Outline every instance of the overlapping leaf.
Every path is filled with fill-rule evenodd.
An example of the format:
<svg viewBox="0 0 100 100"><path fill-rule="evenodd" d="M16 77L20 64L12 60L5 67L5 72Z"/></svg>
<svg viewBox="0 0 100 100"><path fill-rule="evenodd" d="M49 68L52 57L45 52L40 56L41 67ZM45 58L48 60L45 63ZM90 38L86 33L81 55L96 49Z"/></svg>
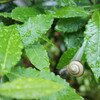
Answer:
<svg viewBox="0 0 100 100"><path fill-rule="evenodd" d="M41 98L45 96L47 96L61 90L62 89L66 88L65 87L65 86L58 84L60 83L53 82L49 80L40 79L32 78L20 78L18 79L17 79L11 82L3 84L4 85L0 86L0 94L3 95L14 98L21 99L33 99L37 98L35 99Z"/></svg>
<svg viewBox="0 0 100 100"><path fill-rule="evenodd" d="M57 66L57 68L61 69L62 68L69 64L71 59L73 58L78 49L76 48L70 48L69 50L65 51L61 57L59 62Z"/></svg>
<svg viewBox="0 0 100 100"><path fill-rule="evenodd" d="M30 16L31 17L35 16L39 14L40 14L40 10L39 12L37 9L29 7L18 7L14 9L11 14L12 18L19 21L24 22L28 20Z"/></svg>
<svg viewBox="0 0 100 100"><path fill-rule="evenodd" d="M52 24L53 20L54 19L50 16L46 15L39 15L33 18L30 18L23 26L19 27L19 31L23 42L25 46L29 46L27 45L32 44L38 40L38 38L39 38L48 31Z"/></svg>
<svg viewBox="0 0 100 100"><path fill-rule="evenodd" d="M50 80L54 82L56 82L64 86L65 86L65 88L55 93L50 95L51 96L47 96L43 98L40 99L43 100L53 100L51 99L56 100L68 100L66 99L70 100L74 100L72 99L77 100L83 100L80 96L76 94L75 90L70 87L68 83L66 83L66 81L62 79L58 76L56 76L52 73L46 70L38 71L34 69L30 68L25 69L27 68L17 67L15 68L13 68L10 74L7 75L10 80L13 80L17 78L27 77L28 79L28 77L37 78L41 79Z"/></svg>
<svg viewBox="0 0 100 100"><path fill-rule="evenodd" d="M87 17L89 15L87 11L86 11L82 8L78 7L74 7L66 6L68 7L64 7L50 12L51 15L56 18L64 18L77 17Z"/></svg>
<svg viewBox="0 0 100 100"><path fill-rule="evenodd" d="M46 67L49 67L50 63L49 64L49 59L46 51L42 45L40 44L36 44L38 45L33 45L29 47L26 48L25 51L26 49L26 54L30 60L33 65L39 69L42 69Z"/></svg>
<svg viewBox="0 0 100 100"><path fill-rule="evenodd" d="M19 34L17 29L16 26L12 25L14 26L5 27L1 27L0 30L0 74L4 74L8 72L9 70L10 72L11 67L15 65L20 59L21 53L22 55L21 51L23 47L22 42L21 42Z"/></svg>
<svg viewBox="0 0 100 100"><path fill-rule="evenodd" d="M90 20L86 27L85 35L85 39L87 42L86 49L85 50L87 62L91 68L94 68L93 71L94 72L94 69L99 67L100 67L100 13L99 12L95 12L93 15L92 19L90 19ZM97 75L95 73L99 72L97 71L99 70L95 70L95 71L94 75L96 75L95 77L97 78Z"/></svg>
<svg viewBox="0 0 100 100"><path fill-rule="evenodd" d="M93 15L92 19L90 19L90 20L86 27L85 35L85 39L87 42L86 49L85 50L87 62L88 62L89 66L93 68L100 67L100 13L99 12L95 12Z"/></svg>
<svg viewBox="0 0 100 100"><path fill-rule="evenodd" d="M85 20L81 18L77 18L79 17L75 18L61 19L59 20L55 28L57 31L62 32L75 32L82 28L86 23L86 20Z"/></svg>

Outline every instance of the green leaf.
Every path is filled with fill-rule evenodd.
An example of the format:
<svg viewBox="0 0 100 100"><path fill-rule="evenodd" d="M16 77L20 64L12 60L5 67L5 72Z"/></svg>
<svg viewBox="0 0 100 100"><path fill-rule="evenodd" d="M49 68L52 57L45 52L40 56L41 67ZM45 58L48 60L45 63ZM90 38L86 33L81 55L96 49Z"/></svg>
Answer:
<svg viewBox="0 0 100 100"><path fill-rule="evenodd" d="M2 16L6 18L8 17L11 18L11 13L0 13L0 16Z"/></svg>
<svg viewBox="0 0 100 100"><path fill-rule="evenodd" d="M37 15L37 16L33 18L29 18L29 19L23 26L19 27L20 34L22 38L22 40L25 46L27 46L31 44L32 44L38 40L38 38L39 38L48 31L51 26L53 22L53 18L51 16L45 15Z"/></svg>
<svg viewBox="0 0 100 100"><path fill-rule="evenodd" d="M26 77L30 77L37 78L41 79L50 80L54 82L56 82L66 87L66 88L55 93L50 95L50 96L45 97L40 100L68 100L66 99L70 100L74 100L72 99L77 100L83 100L81 96L80 98L79 94L78 96L74 89L71 88L67 82L58 76L55 76L55 74L46 70L44 70L38 71L32 68L27 68L19 67L16 67L12 68L11 74L10 72L8 75L7 75L10 80L13 80L17 78Z"/></svg>
<svg viewBox="0 0 100 100"><path fill-rule="evenodd" d="M37 99L42 97L47 96L56 92L60 91L60 90L65 88L66 87L55 82L53 82L49 80L40 79L30 78L20 78L18 79L8 83L6 83L1 86L0 87L0 94L3 95L14 98L21 99L35 99L35 98Z"/></svg>
<svg viewBox="0 0 100 100"><path fill-rule="evenodd" d="M66 6L68 7L59 8L61 9L54 10L48 13L51 13L52 16L56 18L64 18L77 17L86 17L90 14L82 8L78 7L74 7Z"/></svg>
<svg viewBox="0 0 100 100"><path fill-rule="evenodd" d="M99 12L95 12L92 17L93 18L89 20L89 22L86 27L85 35L85 39L87 42L87 44L85 50L87 62L91 68L93 68L100 67L100 13Z"/></svg>
<svg viewBox="0 0 100 100"><path fill-rule="evenodd" d="M63 53L63 55L61 57L57 66L58 69L60 69L64 67L69 64L70 61L74 56L78 49L76 48L71 48L69 49Z"/></svg>
<svg viewBox="0 0 100 100"><path fill-rule="evenodd" d="M15 65L20 59L20 57L22 53L21 51L23 47L22 42L21 42L19 34L17 29L16 26L12 25L14 26L2 27L0 29L0 74L5 74L10 71L11 67Z"/></svg>
<svg viewBox="0 0 100 100"><path fill-rule="evenodd" d="M29 18L29 17L33 17L39 14L40 14L40 10L39 12L37 9L29 7L17 7L12 11L11 15L13 19L23 22L27 21Z"/></svg>
<svg viewBox="0 0 100 100"><path fill-rule="evenodd" d="M85 20L81 18L76 17L76 18L60 19L61 20L59 20L55 28L57 31L62 32L75 32L82 28L86 23L86 20Z"/></svg>
<svg viewBox="0 0 100 100"><path fill-rule="evenodd" d="M42 45L40 44L36 44L38 45L33 45L29 47L28 47L25 49L26 53L26 54L30 60L32 64L36 67L41 70L46 67L50 68L49 67L50 63L49 64L49 59L46 51Z"/></svg>
<svg viewBox="0 0 100 100"><path fill-rule="evenodd" d="M100 80L100 68L91 68L94 74L96 81L99 82Z"/></svg>
<svg viewBox="0 0 100 100"><path fill-rule="evenodd" d="M79 32L81 31L78 32L69 34L66 34L66 36L64 40L65 44L68 49L73 48L80 47L82 45L83 39L83 32Z"/></svg>

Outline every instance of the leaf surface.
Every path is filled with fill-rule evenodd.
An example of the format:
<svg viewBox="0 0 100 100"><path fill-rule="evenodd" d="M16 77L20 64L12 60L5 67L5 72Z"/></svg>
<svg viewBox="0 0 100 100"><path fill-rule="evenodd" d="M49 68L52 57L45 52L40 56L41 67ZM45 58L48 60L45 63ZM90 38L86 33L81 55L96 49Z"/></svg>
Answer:
<svg viewBox="0 0 100 100"><path fill-rule="evenodd" d="M54 82L58 82L57 83L64 86L65 88L59 91L54 93L49 96L46 96L40 99L41 100L68 100L66 99L70 100L74 100L72 99L77 100L83 100L83 98L78 95L75 91L75 90L71 88L67 82L58 76L55 76L54 73L50 72L46 69L39 71L36 70L31 68L16 67L12 69L11 73L10 73L7 75L10 80L13 80L17 78L21 78L24 77L22 78L26 77L29 78L27 77L37 78L41 79L50 80Z"/></svg>
<svg viewBox="0 0 100 100"><path fill-rule="evenodd" d="M85 35L85 39L87 42L87 44L85 50L86 58L87 62L92 69L94 73L96 80L98 76L99 79L99 76L97 68L99 68L100 66L100 13L99 12L95 12L92 17L92 19L90 19L86 27Z"/></svg>
<svg viewBox="0 0 100 100"><path fill-rule="evenodd" d="M91 68L94 74L96 81L100 83L100 68Z"/></svg>
<svg viewBox="0 0 100 100"><path fill-rule="evenodd" d="M66 34L66 36L64 40L65 44L68 49L73 48L80 47L82 44L84 36L83 37L83 32L78 31L78 32L73 33L69 34Z"/></svg>
<svg viewBox="0 0 100 100"><path fill-rule="evenodd" d="M49 59L46 51L42 45L40 44L36 44L38 45L33 45L29 47L28 47L25 49L26 53L26 54L30 60L32 64L36 67L41 70L42 69L46 67L50 68L49 67L50 63L49 64Z"/></svg>
<svg viewBox="0 0 100 100"><path fill-rule="evenodd" d="M10 71L11 67L15 65L20 59L22 53L21 51L23 47L19 34L16 26L12 25L14 26L5 27L1 27L0 30L0 74L4 74Z"/></svg>
<svg viewBox="0 0 100 100"><path fill-rule="evenodd" d="M37 99L42 97L47 96L61 90L62 89L66 88L64 86L59 84L60 83L53 82L50 80L39 79L33 78L20 78L18 79L17 79L11 82L6 83L1 86L0 87L0 94L3 95L13 98L22 99L35 99L35 98Z"/></svg>
<svg viewBox="0 0 100 100"><path fill-rule="evenodd" d="M48 13L51 14L53 17L58 18L64 18L77 17L87 17L89 15L87 11L86 11L82 8L78 7L74 7L69 6L61 8L60 9L54 10Z"/></svg>
<svg viewBox="0 0 100 100"><path fill-rule="evenodd" d="M53 22L53 18L51 16L45 15L39 15L33 18L29 18L29 20L22 26L21 26L18 28L23 42L25 46L27 46L31 44L35 44L33 43L36 42L38 39L39 38L48 31L51 26Z"/></svg>
<svg viewBox="0 0 100 100"><path fill-rule="evenodd" d="M23 22L27 21L29 18L30 17L37 16L35 15L41 14L40 11L37 10L37 9L29 7L17 7L12 11L11 15L13 19Z"/></svg>
<svg viewBox="0 0 100 100"><path fill-rule="evenodd" d="M86 58L88 63L91 68L93 68L100 67L100 13L99 12L95 12L97 13L94 13L92 19L89 20L89 22L86 27L85 36L85 40L87 41L86 50L85 48Z"/></svg>
<svg viewBox="0 0 100 100"><path fill-rule="evenodd" d="M69 50L65 51L61 57L57 66L57 68L61 69L62 68L69 64L71 59L73 58L78 49L76 48L70 48Z"/></svg>
<svg viewBox="0 0 100 100"><path fill-rule="evenodd" d="M67 33L71 32L75 32L82 28L86 23L86 20L85 20L81 18L76 17L76 18L60 19L61 20L59 20L55 28L57 31L62 32L69 32Z"/></svg>

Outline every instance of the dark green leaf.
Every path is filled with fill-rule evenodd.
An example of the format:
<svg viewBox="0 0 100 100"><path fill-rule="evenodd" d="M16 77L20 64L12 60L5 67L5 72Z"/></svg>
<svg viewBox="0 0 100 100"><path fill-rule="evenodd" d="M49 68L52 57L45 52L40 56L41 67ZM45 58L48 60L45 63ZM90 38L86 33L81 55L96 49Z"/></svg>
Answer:
<svg viewBox="0 0 100 100"><path fill-rule="evenodd" d="M60 19L57 24L55 28L57 31L62 32L75 32L82 28L86 23L86 20L85 20L81 18L70 18L66 19Z"/></svg>
<svg viewBox="0 0 100 100"><path fill-rule="evenodd" d="M71 34L73 33L69 34L66 34L65 41L64 39L65 44L68 49L73 48L80 47L82 45L83 39L83 33L81 32L77 32L75 33Z"/></svg>
<svg viewBox="0 0 100 100"><path fill-rule="evenodd" d="M72 48L64 52L60 59L58 64L57 67L59 69L63 68L64 67L70 63L70 61L74 56L78 49L76 48Z"/></svg>

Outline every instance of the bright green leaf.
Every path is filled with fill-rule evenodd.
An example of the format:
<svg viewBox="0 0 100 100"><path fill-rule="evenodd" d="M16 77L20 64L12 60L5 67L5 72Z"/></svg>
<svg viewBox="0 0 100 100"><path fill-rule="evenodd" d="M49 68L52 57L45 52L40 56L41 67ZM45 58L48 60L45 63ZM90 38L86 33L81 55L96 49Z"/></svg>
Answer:
<svg viewBox="0 0 100 100"><path fill-rule="evenodd" d="M86 27L85 35L85 39L87 42L86 49L85 50L87 62L88 62L89 66L93 68L100 67L100 13L99 12L95 12L93 15L92 19L90 19L90 20Z"/></svg>
<svg viewBox="0 0 100 100"><path fill-rule="evenodd" d="M51 13L53 17L58 18L64 18L77 17L87 17L89 15L87 11L86 11L82 8L78 7L74 7L66 6L68 7L64 7L50 12Z"/></svg>
<svg viewBox="0 0 100 100"><path fill-rule="evenodd" d="M61 20L59 20L55 28L57 31L62 32L75 32L82 28L86 23L86 20L85 20L81 18L76 17L76 18L60 19Z"/></svg>
<svg viewBox="0 0 100 100"><path fill-rule="evenodd" d="M49 64L49 59L46 51L42 45L38 44L37 45L33 45L29 47L28 47L25 49L26 53L26 54L30 60L32 64L36 67L41 70L46 67L50 68L49 67L50 63Z"/></svg>
<svg viewBox="0 0 100 100"><path fill-rule="evenodd" d="M55 82L53 82L49 80L40 79L30 78L21 78L16 80L15 80L11 82L3 84L4 85L0 86L0 94L3 95L14 98L21 99L35 99L35 98L37 99L42 97L47 96L56 92L60 91L60 90L65 88L66 87Z"/></svg>
<svg viewBox="0 0 100 100"><path fill-rule="evenodd" d="M99 12L95 12L92 17L93 18L89 20L89 22L86 27L85 35L85 39L87 42L87 44L85 50L87 62L91 68L92 68L96 79L97 79L98 74L95 74L99 72L99 71L95 69L99 67L100 67L100 13Z"/></svg>
<svg viewBox="0 0 100 100"><path fill-rule="evenodd" d="M20 57L22 53L21 51L23 47L19 34L17 29L16 26L12 25L14 26L5 27L1 27L0 30L0 74L4 74L10 71L11 67L15 65L20 59Z"/></svg>
<svg viewBox="0 0 100 100"><path fill-rule="evenodd" d="M57 66L57 68L61 69L62 68L69 64L71 59L73 58L78 49L76 48L71 48L69 49L63 53L63 55L61 57Z"/></svg>
<svg viewBox="0 0 100 100"><path fill-rule="evenodd" d="M66 99L71 100L83 100L82 97L81 97L76 93L74 89L72 89L66 81L58 76L55 76L55 74L46 70L44 70L38 71L32 68L28 68L18 67L14 67L11 72L11 73L7 75L10 80L13 80L17 78L28 77L38 78L41 79L50 80L54 82L56 82L66 87L66 88L51 95L43 98L39 100L68 100Z"/></svg>
<svg viewBox="0 0 100 100"><path fill-rule="evenodd" d="M48 31L51 26L53 22L53 18L51 16L45 15L39 15L33 18L30 18L23 26L19 27L20 34L22 38L22 40L25 46L29 46L27 45L32 44L38 40L38 38L39 38Z"/></svg>
<svg viewBox="0 0 100 100"><path fill-rule="evenodd" d="M27 7L18 7L14 9L11 14L12 18L19 21L24 22L28 20L30 16L31 17L35 16L41 13L39 12L41 11L36 10L38 9Z"/></svg>

